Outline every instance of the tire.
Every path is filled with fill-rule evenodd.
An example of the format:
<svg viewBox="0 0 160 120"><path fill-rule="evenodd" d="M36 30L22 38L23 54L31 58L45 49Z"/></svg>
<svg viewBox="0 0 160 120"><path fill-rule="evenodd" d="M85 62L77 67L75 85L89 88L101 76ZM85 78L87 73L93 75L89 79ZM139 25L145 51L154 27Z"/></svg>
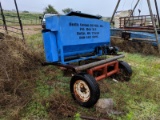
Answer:
<svg viewBox="0 0 160 120"><path fill-rule="evenodd" d="M111 76L112 78L118 81L124 82L125 81L129 81L131 76L132 76L132 70L129 64L123 61L119 61L119 69L120 69L119 73L115 74L116 75Z"/></svg>
<svg viewBox="0 0 160 120"><path fill-rule="evenodd" d="M76 100L77 103L84 107L87 107L88 108L93 106L98 100L100 96L100 90L98 85L96 81L93 77L88 74L84 74L80 73L82 74L78 74L72 77L70 83L70 91L72 96L74 100Z"/></svg>

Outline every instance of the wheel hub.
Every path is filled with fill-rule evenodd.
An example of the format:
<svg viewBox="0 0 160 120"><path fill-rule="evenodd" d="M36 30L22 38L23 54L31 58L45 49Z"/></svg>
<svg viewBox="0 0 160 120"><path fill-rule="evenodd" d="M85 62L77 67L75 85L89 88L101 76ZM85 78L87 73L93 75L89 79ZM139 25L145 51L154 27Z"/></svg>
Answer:
<svg viewBox="0 0 160 120"><path fill-rule="evenodd" d="M77 80L74 85L74 92L76 96L80 101L87 102L89 100L90 96L90 90L87 84L85 84L87 83L81 80Z"/></svg>

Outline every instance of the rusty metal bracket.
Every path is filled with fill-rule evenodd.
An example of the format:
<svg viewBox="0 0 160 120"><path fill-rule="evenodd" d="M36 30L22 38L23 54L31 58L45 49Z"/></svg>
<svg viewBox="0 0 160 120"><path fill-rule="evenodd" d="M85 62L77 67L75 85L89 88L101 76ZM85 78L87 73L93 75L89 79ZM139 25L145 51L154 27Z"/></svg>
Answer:
<svg viewBox="0 0 160 120"><path fill-rule="evenodd" d="M116 59L116 61L113 61L102 65L98 66L92 68L87 71L88 73L89 74L93 76L95 75L93 75L95 71L101 71L102 73L102 74L96 77L95 76L96 81L98 81L108 77L116 73L118 73L119 69L119 63ZM108 67L110 66L114 67L114 69L110 71L108 71Z"/></svg>

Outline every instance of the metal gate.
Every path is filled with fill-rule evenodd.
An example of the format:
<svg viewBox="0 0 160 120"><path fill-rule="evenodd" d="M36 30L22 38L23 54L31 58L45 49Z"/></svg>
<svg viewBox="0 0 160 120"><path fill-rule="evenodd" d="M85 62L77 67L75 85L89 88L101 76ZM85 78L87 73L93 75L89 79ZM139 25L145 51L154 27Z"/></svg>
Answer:
<svg viewBox="0 0 160 120"><path fill-rule="evenodd" d="M0 3L0 14L1 12L0 21L0 32L3 33L10 35L13 35L17 37L17 36L21 36L20 37L23 41L25 40L24 35L22 22L20 17L18 8L16 0L14 0L14 2L16 10L16 15L12 15L8 13L3 10L1 2Z"/></svg>

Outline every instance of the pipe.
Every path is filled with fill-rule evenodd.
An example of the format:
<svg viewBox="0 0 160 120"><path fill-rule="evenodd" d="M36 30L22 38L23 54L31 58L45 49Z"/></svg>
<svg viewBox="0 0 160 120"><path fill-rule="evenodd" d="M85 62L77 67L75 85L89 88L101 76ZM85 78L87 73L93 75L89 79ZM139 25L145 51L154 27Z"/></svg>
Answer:
<svg viewBox="0 0 160 120"><path fill-rule="evenodd" d="M111 24L113 21L113 19L117 10L119 5L121 1L122 0L118 0L117 4L115 8L112 16L110 22Z"/></svg>
<svg viewBox="0 0 160 120"><path fill-rule="evenodd" d="M3 19L3 23L5 28L6 33L8 34L8 31L6 22L5 17L3 11L2 5L0 1L0 7L2 19Z"/></svg>
<svg viewBox="0 0 160 120"><path fill-rule="evenodd" d="M14 0L15 5L16 9L19 22L21 30L23 41L25 42L24 34L23 31L23 27L22 22L20 18L19 12L16 0Z"/></svg>
<svg viewBox="0 0 160 120"><path fill-rule="evenodd" d="M158 7L157 0L153 0L155 1L156 12L157 10L158 21L159 29L160 27L160 19Z"/></svg>
<svg viewBox="0 0 160 120"><path fill-rule="evenodd" d="M104 60L98 61L84 65L76 67L75 68L76 71L79 71L87 69L93 67L103 64L105 64L105 63L113 61L121 58L126 57L124 55L120 55L112 58L109 58Z"/></svg>
<svg viewBox="0 0 160 120"><path fill-rule="evenodd" d="M141 0L138 0L133 9L129 16L129 18L133 15L134 12L137 6L140 1ZM129 21L130 19L128 19L126 23L124 24L126 25ZM126 26L124 26L124 27L125 27Z"/></svg>
<svg viewBox="0 0 160 120"><path fill-rule="evenodd" d="M158 33L156 27L156 23L155 23L152 10L150 0L147 0L150 14L151 15L152 23L154 28L156 40L158 48L159 53L160 55L160 39L158 39Z"/></svg>
<svg viewBox="0 0 160 120"><path fill-rule="evenodd" d="M131 14L132 16L137 6L140 1L141 0L138 0L133 9L129 17L131 17Z"/></svg>

